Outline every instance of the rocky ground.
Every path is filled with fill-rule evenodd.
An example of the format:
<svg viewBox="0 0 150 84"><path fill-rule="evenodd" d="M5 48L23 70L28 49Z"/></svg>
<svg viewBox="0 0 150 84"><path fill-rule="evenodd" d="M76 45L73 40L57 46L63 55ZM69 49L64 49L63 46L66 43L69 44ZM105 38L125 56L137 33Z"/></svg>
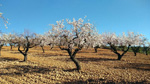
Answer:
<svg viewBox="0 0 150 84"><path fill-rule="evenodd" d="M17 50L18 49L9 50L8 47L4 47L2 51L2 55L0 57L0 84L54 84L62 84L87 84L100 83L122 84L126 83L135 84L142 84L140 83L149 84L150 82L150 56L142 55L144 54L139 54L135 57L132 52L127 53L122 59L121 61L116 60L117 56L109 50L105 49L100 49L99 48L98 53L94 53L93 49L84 50L80 51L77 55L78 60L79 60L82 67L82 70L78 72L79 71L74 71L75 66L69 58L68 54L64 51L62 51L57 48L50 50L46 47L46 53L42 53L41 49L39 48L35 48L31 49L28 55L28 60L27 62L23 62L23 55L20 54Z"/></svg>

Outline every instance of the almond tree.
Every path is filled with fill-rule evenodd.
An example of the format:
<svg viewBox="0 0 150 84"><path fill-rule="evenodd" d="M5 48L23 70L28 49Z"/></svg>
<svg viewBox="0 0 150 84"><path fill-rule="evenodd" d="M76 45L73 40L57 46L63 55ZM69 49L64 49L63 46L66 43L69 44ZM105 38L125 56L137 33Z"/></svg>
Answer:
<svg viewBox="0 0 150 84"><path fill-rule="evenodd" d="M11 51L12 50L12 46L16 45L12 42L15 38L17 36L14 34L8 33L10 34L6 34L4 35L5 39L10 46Z"/></svg>
<svg viewBox="0 0 150 84"><path fill-rule="evenodd" d="M11 41L15 38L15 34L10 34L12 33L8 34L8 38L9 36L8 40L10 47L11 51L12 49L15 44Z"/></svg>
<svg viewBox="0 0 150 84"><path fill-rule="evenodd" d="M81 70L81 67L79 61L75 58L77 53L84 47L89 45L90 41L91 38L95 35L96 31L95 31L93 26L92 24L87 22L87 23L82 22L84 21L84 20L80 18L81 19L77 20L73 19L73 21L68 20L67 18L66 22L67 20L67 24L69 24L71 28L68 28L64 26L64 20L60 21L59 22L58 20L56 25L52 25L52 28L53 32L57 32L55 33L54 34L55 38L58 38L59 40L60 41L56 42L60 49L63 50L67 51L69 55L71 60L75 63L76 67L77 67L76 70Z"/></svg>
<svg viewBox="0 0 150 84"><path fill-rule="evenodd" d="M24 57L24 61L27 61L27 54L29 50L29 48L32 48L40 44L41 42L41 40L36 37L36 34L28 35L23 34L16 36L16 37L13 42L14 43L18 45L18 50ZM23 50L20 48L22 47L26 48Z"/></svg>
<svg viewBox="0 0 150 84"><path fill-rule="evenodd" d="M132 40L135 42L134 45L131 46L132 51L134 52L134 56L136 56L138 51L139 51L139 50L142 44L143 45L144 45L146 40L147 39L143 36L145 35L132 33L132 37L133 35Z"/></svg>
<svg viewBox="0 0 150 84"><path fill-rule="evenodd" d="M44 38L46 39L44 43L45 45L49 45L51 50L52 49L53 49L54 46L58 44L59 38L59 32L60 34L59 30L57 30L54 28L50 30L44 34ZM52 24L52 26L53 26L53 25Z"/></svg>
<svg viewBox="0 0 150 84"><path fill-rule="evenodd" d="M119 40L121 40L121 39L118 38L115 33L104 33L102 35L103 36L103 42L111 47L110 48L114 53L118 55L118 60L121 60L122 56L129 50L130 45L127 45L128 47L126 50L124 50L125 48L124 46L126 45L124 44L124 40L122 44L120 44ZM122 48L123 53L119 53L117 49L118 46L123 46L123 47L121 47ZM123 40L123 39L122 40Z"/></svg>
<svg viewBox="0 0 150 84"><path fill-rule="evenodd" d="M102 35L98 34L100 35L96 35L95 37L91 38L91 39L90 43L94 43L91 45L93 45L95 52L96 53L97 53L97 49L101 47L101 45L105 45L103 41Z"/></svg>
<svg viewBox="0 0 150 84"><path fill-rule="evenodd" d="M41 42L39 46L42 48L43 53L45 53L44 47L45 45L45 41L44 37L40 36Z"/></svg>
<svg viewBox="0 0 150 84"><path fill-rule="evenodd" d="M44 34L45 35L36 34L36 35L40 41L41 41L39 45L42 49L43 53L45 53L44 46L48 45L49 41L48 43L48 39L46 35Z"/></svg>
<svg viewBox="0 0 150 84"><path fill-rule="evenodd" d="M140 40L135 38L137 36L133 34L135 33L131 32L128 32L128 33L127 37L124 32L123 34L124 35L118 36L117 37L115 33L106 33L102 34L103 38L103 42L108 44L110 47L110 48L114 53L118 55L118 60L122 60L121 59L124 55L125 54L126 54L130 47L131 46L137 45L136 44L136 42ZM121 48L122 52L123 53L119 53L117 49L117 48Z"/></svg>

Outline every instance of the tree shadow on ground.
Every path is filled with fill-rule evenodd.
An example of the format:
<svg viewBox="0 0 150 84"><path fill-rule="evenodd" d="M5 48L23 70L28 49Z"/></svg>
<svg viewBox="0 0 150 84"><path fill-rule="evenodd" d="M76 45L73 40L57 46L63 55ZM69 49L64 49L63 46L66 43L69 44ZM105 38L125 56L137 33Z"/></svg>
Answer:
<svg viewBox="0 0 150 84"><path fill-rule="evenodd" d="M76 58L78 61L86 63L89 62L94 62L107 61L120 61L120 60L108 58ZM70 58L58 58L56 59L64 62L65 61L69 62L72 61ZM123 61L122 59L121 61Z"/></svg>
<svg viewBox="0 0 150 84"><path fill-rule="evenodd" d="M98 55L103 56L112 56L110 57L115 56L117 57L117 55L113 53L97 53Z"/></svg>
<svg viewBox="0 0 150 84"><path fill-rule="evenodd" d="M71 69L63 69L64 72L72 72L76 71L80 72L75 68Z"/></svg>
<svg viewBox="0 0 150 84"><path fill-rule="evenodd" d="M32 75L33 73L41 73L44 74L44 73L49 73L50 71L54 71L55 69L54 67L51 67L51 68L40 67L40 66L31 66L31 65L14 65L14 66L8 66L8 67L3 68L3 69L7 69L8 71L11 70L10 72L4 73L4 72L2 73L2 72L0 72L0 75L22 75L27 73L31 73ZM14 70L12 71L12 70ZM2 68L1 69L2 69Z"/></svg>
<svg viewBox="0 0 150 84"><path fill-rule="evenodd" d="M94 52L88 51L80 51L77 53L96 53L93 51Z"/></svg>
<svg viewBox="0 0 150 84"><path fill-rule="evenodd" d="M67 55L57 53L59 54L56 53L54 54L52 53L53 54L49 53L48 54L46 53L37 53L29 52L30 54L34 54L35 56L42 57L46 57L59 56L69 56ZM12 52L10 53L16 54L20 54L20 52Z"/></svg>
<svg viewBox="0 0 150 84"><path fill-rule="evenodd" d="M15 58L3 57L0 58L4 60L2 61L19 61L19 59Z"/></svg>
<svg viewBox="0 0 150 84"><path fill-rule="evenodd" d="M115 67L113 68L120 69L127 69L127 68L131 69L142 70L146 71L150 71L150 64L136 63L126 63L126 64L118 66L119 67Z"/></svg>
<svg viewBox="0 0 150 84"><path fill-rule="evenodd" d="M59 56L67 56L69 55L58 54L54 53L56 54L35 54L35 56L42 57L51 57L56 56L54 57Z"/></svg>
<svg viewBox="0 0 150 84"><path fill-rule="evenodd" d="M96 62L103 61L117 61L119 60L108 58L77 58L79 61L84 62L88 62L92 61Z"/></svg>
<svg viewBox="0 0 150 84"><path fill-rule="evenodd" d="M79 53L92 53L104 52L104 50L97 50L97 52L95 52L94 48L93 50L87 50L89 49L81 51L77 52Z"/></svg>
<svg viewBox="0 0 150 84"><path fill-rule="evenodd" d="M63 84L138 84L149 83L145 81L135 82L130 82L126 81L128 82L124 81L119 82L109 81L105 79L89 79L85 81L81 80L68 82L63 82Z"/></svg>
<svg viewBox="0 0 150 84"><path fill-rule="evenodd" d="M44 48L45 51L58 51L61 50L54 47L51 49L50 47L48 48ZM42 48L34 48L32 49L37 50L40 51L38 50L42 51Z"/></svg>

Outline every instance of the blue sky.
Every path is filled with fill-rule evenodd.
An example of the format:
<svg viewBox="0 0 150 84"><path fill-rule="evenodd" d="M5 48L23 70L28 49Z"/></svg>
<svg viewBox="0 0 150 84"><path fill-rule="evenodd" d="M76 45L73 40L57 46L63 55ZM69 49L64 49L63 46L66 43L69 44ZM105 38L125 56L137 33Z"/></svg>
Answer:
<svg viewBox="0 0 150 84"><path fill-rule="evenodd" d="M74 19L82 18L86 15L90 22L94 24L99 32L99 33L106 32L114 32L118 34L125 32L131 31L144 34L146 37L150 39L150 0L0 0L0 4L2 4L2 6L0 6L0 12L2 12L4 17L9 19L9 22L8 29L5 29L4 25L2 24L2 20L0 20L0 28L2 32L7 32L5 33L12 32L21 33L25 30L23 29L29 30L32 32L43 34L43 33L48 31L51 27L50 28L49 24L54 24L57 22L56 21L68 18L69 19L76 18Z"/></svg>

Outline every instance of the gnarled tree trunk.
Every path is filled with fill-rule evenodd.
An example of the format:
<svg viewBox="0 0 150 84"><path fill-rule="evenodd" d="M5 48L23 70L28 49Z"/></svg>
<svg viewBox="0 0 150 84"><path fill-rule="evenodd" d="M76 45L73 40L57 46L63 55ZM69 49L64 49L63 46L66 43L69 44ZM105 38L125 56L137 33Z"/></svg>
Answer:
<svg viewBox="0 0 150 84"><path fill-rule="evenodd" d="M122 56L123 55L118 55L118 59L116 60L121 60Z"/></svg>
<svg viewBox="0 0 150 84"><path fill-rule="evenodd" d="M68 48L69 49L62 48L59 46L61 50L66 50L67 51L69 55L71 60L75 63L76 67L76 70L79 70L77 71L81 70L80 62L75 58L76 54L80 49L81 51L81 48L77 48L73 51L75 52L72 52L72 49Z"/></svg>
<svg viewBox="0 0 150 84"><path fill-rule="evenodd" d="M27 61L27 54L24 54L24 61Z"/></svg>
<svg viewBox="0 0 150 84"><path fill-rule="evenodd" d="M77 70L81 70L81 67L79 61L74 57L70 56L70 58L75 64L77 68Z"/></svg>
<svg viewBox="0 0 150 84"><path fill-rule="evenodd" d="M27 61L27 54L29 50L30 44L29 40L28 42L28 37L26 37L27 43L27 45L25 46L23 46L25 50L23 53L23 50L20 50L20 43L18 46L18 51L22 54L24 55L24 61Z"/></svg>
<svg viewBox="0 0 150 84"><path fill-rule="evenodd" d="M25 48L25 52L22 51L24 50L20 50L20 44L18 47L18 51L24 56L24 60L22 61L27 61L27 53L29 49L29 47L27 47Z"/></svg>

